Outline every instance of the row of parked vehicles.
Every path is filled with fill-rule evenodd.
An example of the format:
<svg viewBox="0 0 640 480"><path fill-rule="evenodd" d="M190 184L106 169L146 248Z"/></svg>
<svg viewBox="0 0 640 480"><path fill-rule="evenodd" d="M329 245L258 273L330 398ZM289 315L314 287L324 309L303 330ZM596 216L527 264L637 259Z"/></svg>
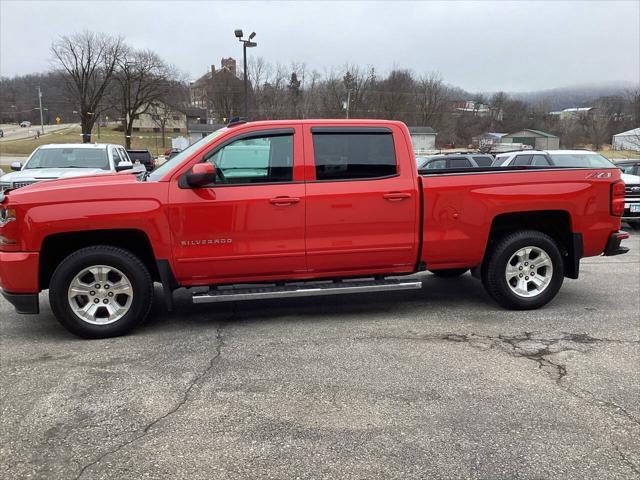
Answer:
<svg viewBox="0 0 640 480"><path fill-rule="evenodd" d="M495 155L473 152L460 152L416 157L419 172L427 174L442 169L459 169L463 172L470 169L517 168L538 169L575 167L590 168L609 168L616 165L622 172L622 179L625 183L625 209L623 219L633 228L640 228L640 159L619 160L614 163L597 153L589 150L525 150L502 153Z"/></svg>

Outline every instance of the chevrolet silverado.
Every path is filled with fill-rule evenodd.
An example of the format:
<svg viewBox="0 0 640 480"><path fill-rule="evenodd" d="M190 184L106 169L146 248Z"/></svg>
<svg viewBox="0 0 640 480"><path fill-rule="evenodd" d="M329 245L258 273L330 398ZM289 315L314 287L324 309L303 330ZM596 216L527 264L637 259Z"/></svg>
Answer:
<svg viewBox="0 0 640 480"><path fill-rule="evenodd" d="M533 166L447 168L419 173L407 127L402 122L377 120L296 120L288 121L235 122L192 145L149 174L116 173L44 182L0 194L0 288L19 313L39 313L39 292L48 289L50 306L57 319L71 332L90 339L126 334L148 315L154 294L154 282L160 283L168 309L172 306L172 292L179 287L192 288L195 303L414 289L421 288L421 276L403 277L426 269L441 277L454 277L471 270L498 304L510 309L531 309L543 306L557 295L565 277L577 279L581 257L625 253L620 241L628 235L620 230L625 190L618 168L537 167Z"/></svg>

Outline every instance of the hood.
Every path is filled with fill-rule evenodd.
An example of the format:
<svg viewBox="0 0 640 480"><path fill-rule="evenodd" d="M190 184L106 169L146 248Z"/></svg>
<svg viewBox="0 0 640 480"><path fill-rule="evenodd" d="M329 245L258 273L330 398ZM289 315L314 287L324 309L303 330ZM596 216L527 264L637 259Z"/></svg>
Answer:
<svg viewBox="0 0 640 480"><path fill-rule="evenodd" d="M625 184L626 185L640 185L640 176L633 175L622 173L621 178Z"/></svg>
<svg viewBox="0 0 640 480"><path fill-rule="evenodd" d="M104 186L113 185L129 185L139 183L135 174L119 174L107 172L102 170L103 174L99 175L70 177L50 180L37 182L14 190L9 191L9 196L16 198L31 198L34 194L39 198L42 193L49 195L53 195L64 192L85 188L96 189Z"/></svg>
<svg viewBox="0 0 640 480"><path fill-rule="evenodd" d="M5 182L14 182L33 181L50 180L54 179L76 177L109 173L109 171L103 169L89 168L43 168L41 169L27 169L6 174L0 177L0 181Z"/></svg>

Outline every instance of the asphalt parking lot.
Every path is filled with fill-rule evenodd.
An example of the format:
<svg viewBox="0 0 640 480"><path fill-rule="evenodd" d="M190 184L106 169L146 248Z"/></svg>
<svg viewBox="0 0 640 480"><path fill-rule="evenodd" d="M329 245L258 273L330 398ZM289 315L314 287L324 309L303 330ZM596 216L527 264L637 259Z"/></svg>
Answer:
<svg viewBox="0 0 640 480"><path fill-rule="evenodd" d="M493 305L478 282L468 275L456 280L442 280L425 273L423 291L205 306L192 304L186 292L178 294L175 313L166 313L157 299L150 320L128 337L97 341L77 340L57 324L44 300L42 316L19 316L1 299L1 363L0 478L94 479L153 478L223 479L236 478L354 478L619 479L640 478L640 235L636 233L627 243L633 250L625 256L584 259L580 280L567 280L556 300L541 311L508 312Z"/></svg>

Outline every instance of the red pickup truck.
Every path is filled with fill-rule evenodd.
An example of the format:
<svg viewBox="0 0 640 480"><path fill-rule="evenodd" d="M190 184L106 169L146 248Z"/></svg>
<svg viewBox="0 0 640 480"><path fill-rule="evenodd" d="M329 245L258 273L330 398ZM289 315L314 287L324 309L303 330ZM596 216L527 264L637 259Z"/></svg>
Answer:
<svg viewBox="0 0 640 480"><path fill-rule="evenodd" d="M67 329L83 337L106 337L124 334L145 318L151 306L155 282L161 283L168 308L172 306L172 292L179 287L195 287L192 300L197 303L253 299L410 289L421 288L420 276L407 279L402 276L426 270L443 277L459 276L470 269L497 303L509 309L532 309L544 305L556 295L565 277L577 279L581 257L625 253L619 242L628 235L618 230L624 207L624 186L618 169L523 167L452 169L418 173L408 130L402 122L375 120L296 120L236 123L213 133L151 172L137 175L124 173L45 182L0 194L0 286L5 297L21 313L39 313L38 292L49 288L49 302L56 317Z"/></svg>

